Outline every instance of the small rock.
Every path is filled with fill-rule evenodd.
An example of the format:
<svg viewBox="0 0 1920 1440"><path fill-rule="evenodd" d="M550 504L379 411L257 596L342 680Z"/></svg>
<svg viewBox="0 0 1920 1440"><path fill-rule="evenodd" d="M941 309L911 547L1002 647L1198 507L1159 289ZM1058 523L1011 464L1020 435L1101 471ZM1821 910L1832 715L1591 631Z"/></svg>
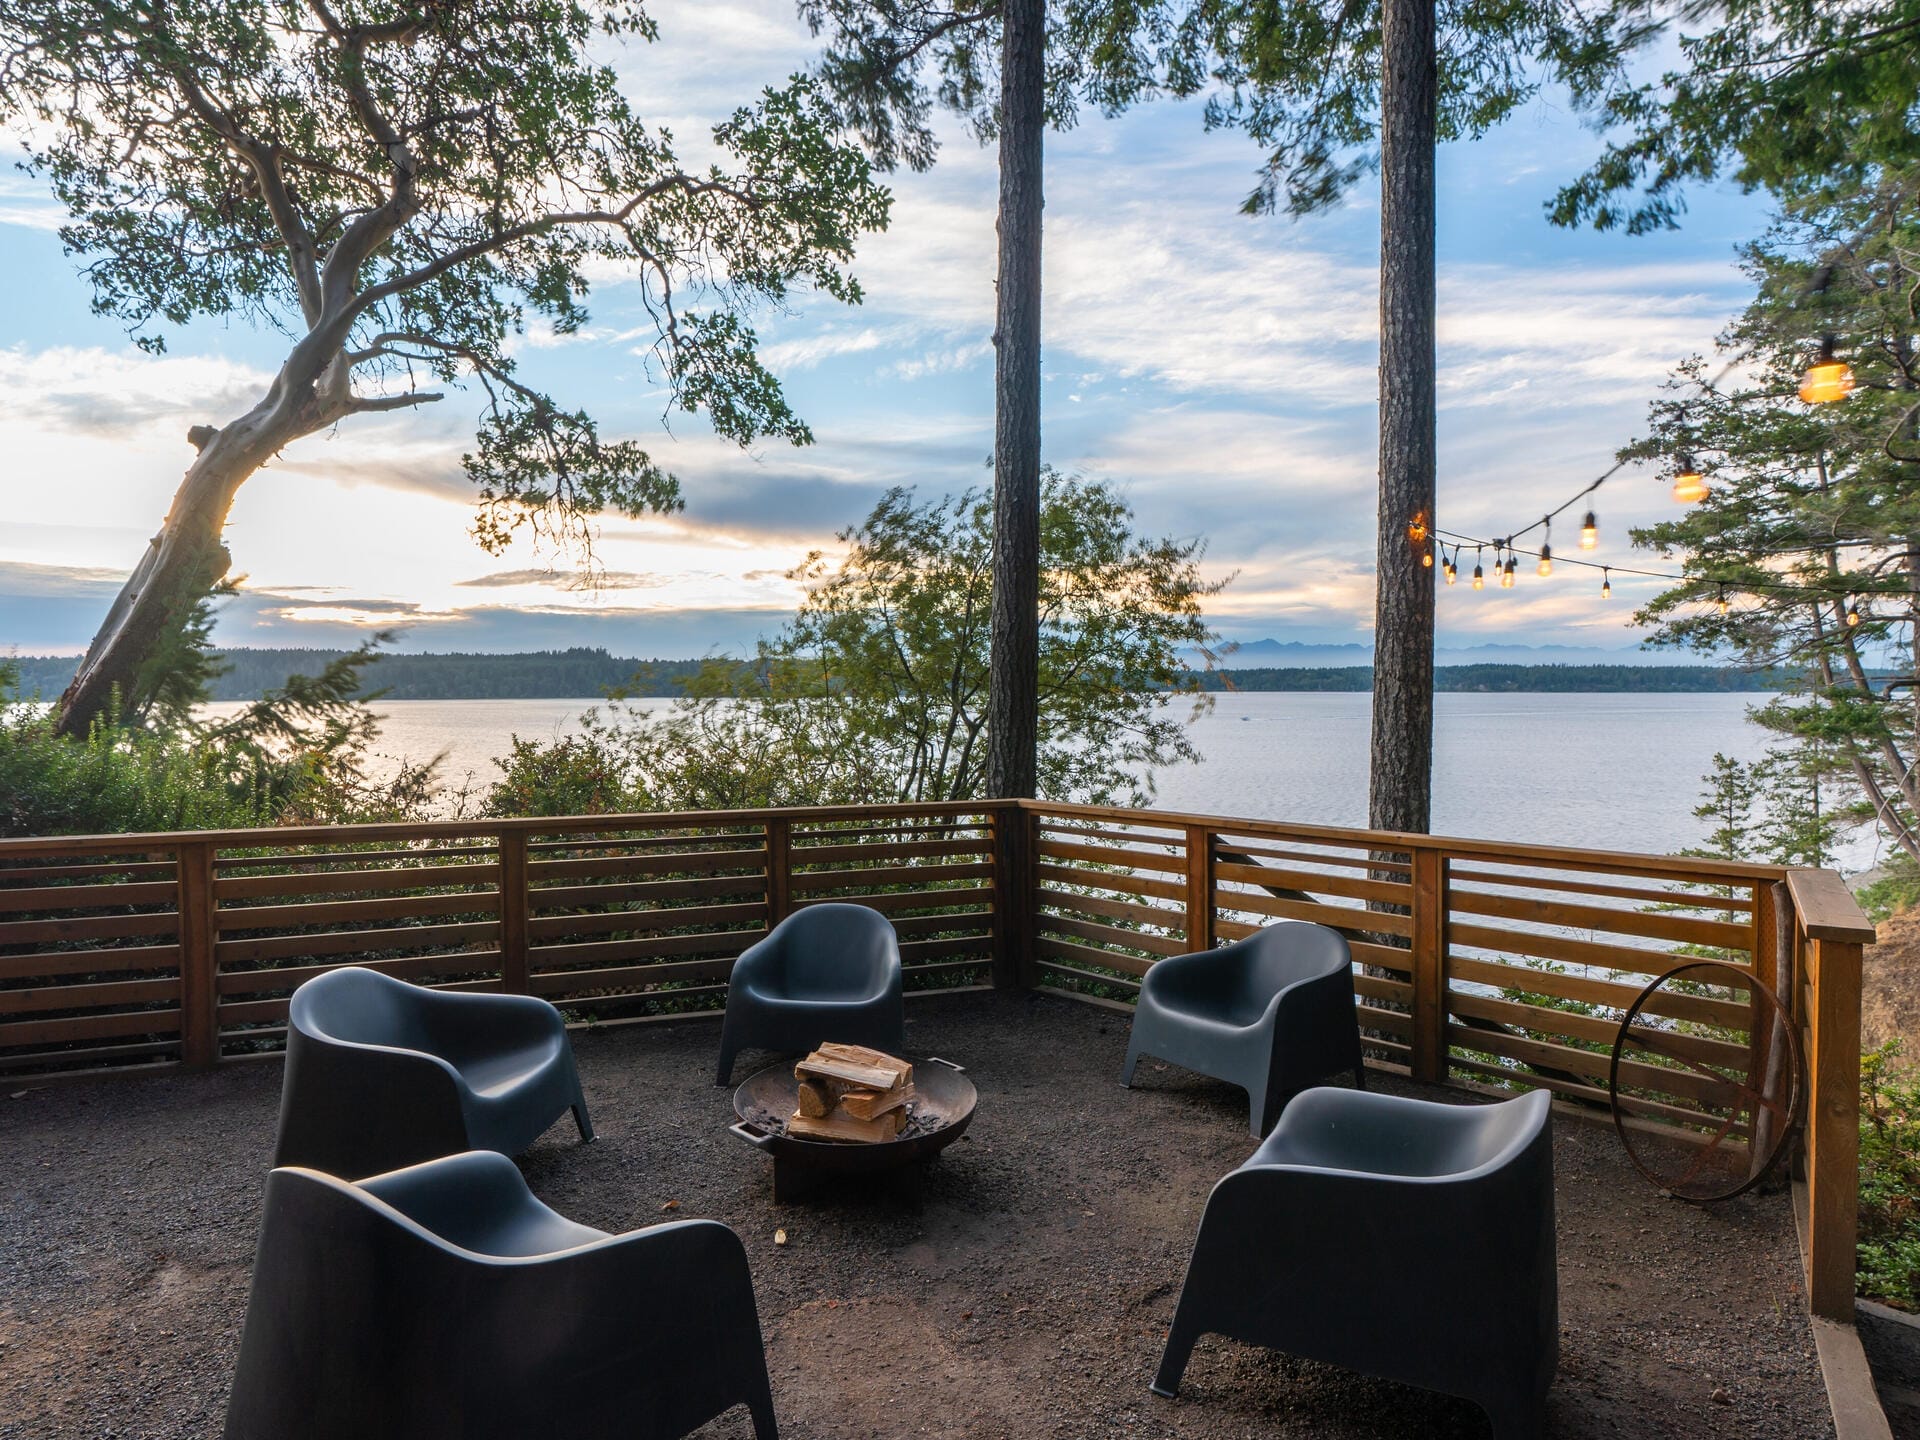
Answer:
<svg viewBox="0 0 1920 1440"><path fill-rule="evenodd" d="M774 1231L773 1243L777 1246L783 1247L787 1245L789 1240L787 1232L782 1228Z"/></svg>
<svg viewBox="0 0 1920 1440"><path fill-rule="evenodd" d="M670 1199L659 1207L662 1212L674 1211L680 1208L680 1202L676 1199Z"/></svg>
<svg viewBox="0 0 1920 1440"><path fill-rule="evenodd" d="M1711 1396L1712 1403L1730 1406L1733 1402L1730 1392L1724 1387L1715 1387Z"/></svg>

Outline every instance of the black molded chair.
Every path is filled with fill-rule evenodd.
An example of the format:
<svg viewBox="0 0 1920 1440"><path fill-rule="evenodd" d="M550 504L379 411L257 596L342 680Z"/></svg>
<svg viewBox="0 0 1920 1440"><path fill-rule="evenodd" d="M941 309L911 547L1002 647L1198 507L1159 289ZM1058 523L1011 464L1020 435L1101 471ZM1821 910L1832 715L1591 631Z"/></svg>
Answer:
<svg viewBox="0 0 1920 1440"><path fill-rule="evenodd" d="M1537 1436L1558 1356L1556 1241L1549 1094L1540 1090L1497 1105L1454 1105L1322 1087L1304 1092L1287 1107L1271 1135L1244 1165L1221 1180L1210 1194L1153 1390L1174 1396L1197 1338L1214 1333L1469 1399L1489 1412L1496 1440Z"/></svg>
<svg viewBox="0 0 1920 1440"><path fill-rule="evenodd" d="M716 1084L728 1085L737 1051L752 1046L787 1052L806 1052L825 1042L862 1045L897 1053L904 1044L904 1011L901 960L896 932L888 918L867 906L845 903L820 903L795 911L739 956L730 975Z"/></svg>
<svg viewBox="0 0 1920 1440"><path fill-rule="evenodd" d="M593 1131L562 1018L553 1006L538 998L428 990L360 967L341 967L303 983L292 998L275 1164L303 1166L350 1179L476 1148L514 1154L526 1148L557 1118L571 1109L583 1141L592 1141Z"/></svg>
<svg viewBox="0 0 1920 1440"><path fill-rule="evenodd" d="M565 1219L532 1196L512 1161L494 1152L468 1152L351 1183L304 1168L276 1168L268 1179L264 1218L225 1432L227 1440L516 1440L540 1435L594 1440L675 1440L738 1403L750 1407L757 1440L776 1440L777 1428L744 1246L730 1228L712 1221L679 1221L614 1237Z"/></svg>
<svg viewBox="0 0 1920 1440"><path fill-rule="evenodd" d="M1155 961L1141 982L1121 1084L1130 1087L1139 1057L1150 1055L1246 1088L1250 1098L1250 1133L1263 1136L1290 1096L1336 1072L1351 1069L1357 1086L1365 1086L1348 942L1328 927L1305 922L1279 922L1232 945Z"/></svg>

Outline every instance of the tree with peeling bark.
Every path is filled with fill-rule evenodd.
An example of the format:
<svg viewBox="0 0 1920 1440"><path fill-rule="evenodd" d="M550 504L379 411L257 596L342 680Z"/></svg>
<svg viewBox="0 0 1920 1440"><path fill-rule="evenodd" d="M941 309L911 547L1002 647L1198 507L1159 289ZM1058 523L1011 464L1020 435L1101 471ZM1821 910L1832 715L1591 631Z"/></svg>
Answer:
<svg viewBox="0 0 1920 1440"><path fill-rule="evenodd" d="M925 169L937 153L930 120L935 103L966 116L980 142L999 146L998 256L995 329L994 549L986 794L996 797L1032 797L1039 787L1041 440L1041 298L1044 132L1072 123L1082 97L1113 113L1148 91L1152 83L1134 27L1141 7L1095 0L984 0L974 6L941 0L799 0L800 14L830 41L820 71L846 126L860 135L879 163Z"/></svg>
<svg viewBox="0 0 1920 1440"><path fill-rule="evenodd" d="M644 4L530 0L246 0L190 4L15 0L0 9L0 115L71 216L61 236L93 285L95 311L123 321L143 348L162 350L166 331L200 317L241 320L285 333L289 349L268 389L243 416L188 432L197 451L162 526L118 596L58 708L60 731L79 735L140 684L142 664L228 571L224 524L239 487L290 443L358 416L411 409L442 398L434 383L473 385L484 407L464 469L476 488L478 543L497 553L520 531L579 554L600 512L636 515L678 506L678 483L634 440L605 440L587 412L564 407L517 372L510 341L534 320L570 335L585 325L588 270L612 263L633 275L657 332L651 358L679 409L705 412L718 432L744 444L757 437L811 438L758 356L749 313L806 285L852 303L860 294L846 267L859 234L884 226L889 199L857 146L842 142L816 84L799 76L714 127L717 164L683 166L667 132L639 118L589 46L658 38Z"/></svg>

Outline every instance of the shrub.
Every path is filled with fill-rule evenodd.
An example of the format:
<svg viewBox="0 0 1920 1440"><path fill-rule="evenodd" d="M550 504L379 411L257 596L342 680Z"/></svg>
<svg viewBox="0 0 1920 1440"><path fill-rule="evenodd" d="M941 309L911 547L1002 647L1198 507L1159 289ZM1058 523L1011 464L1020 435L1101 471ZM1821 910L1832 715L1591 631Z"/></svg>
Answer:
<svg viewBox="0 0 1920 1440"><path fill-rule="evenodd" d="M1920 1308L1920 1076L1900 1069L1901 1046L1897 1039L1863 1056L1861 1075L1861 1164L1857 1288L1862 1295L1910 1310Z"/></svg>

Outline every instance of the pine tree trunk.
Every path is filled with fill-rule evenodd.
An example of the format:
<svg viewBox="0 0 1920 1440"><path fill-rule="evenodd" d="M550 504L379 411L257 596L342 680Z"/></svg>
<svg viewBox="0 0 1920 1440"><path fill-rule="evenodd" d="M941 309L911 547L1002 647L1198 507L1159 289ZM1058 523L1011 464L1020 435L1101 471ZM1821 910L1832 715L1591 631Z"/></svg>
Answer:
<svg viewBox="0 0 1920 1440"><path fill-rule="evenodd" d="M1435 213L1436 77L1434 0L1383 0L1379 495L1377 581L1369 817L1373 828L1426 833L1430 827L1436 570L1421 562L1430 542L1415 542L1408 533L1411 523L1435 524Z"/></svg>
<svg viewBox="0 0 1920 1440"><path fill-rule="evenodd" d="M1004 7L999 169L999 253L996 328L996 395L994 523L988 731L987 793L991 797L1033 797L1037 784L1041 262L1046 0L1006 0Z"/></svg>
<svg viewBox="0 0 1920 1440"><path fill-rule="evenodd" d="M282 414L281 385L251 413L216 432L194 434L204 447L186 473L161 528L121 589L56 709L55 731L78 738L110 712L117 694L123 707L137 708L142 699L134 686L142 666L167 636L185 622L196 603L226 574L231 560L222 538L227 517L239 486L295 433Z"/></svg>

